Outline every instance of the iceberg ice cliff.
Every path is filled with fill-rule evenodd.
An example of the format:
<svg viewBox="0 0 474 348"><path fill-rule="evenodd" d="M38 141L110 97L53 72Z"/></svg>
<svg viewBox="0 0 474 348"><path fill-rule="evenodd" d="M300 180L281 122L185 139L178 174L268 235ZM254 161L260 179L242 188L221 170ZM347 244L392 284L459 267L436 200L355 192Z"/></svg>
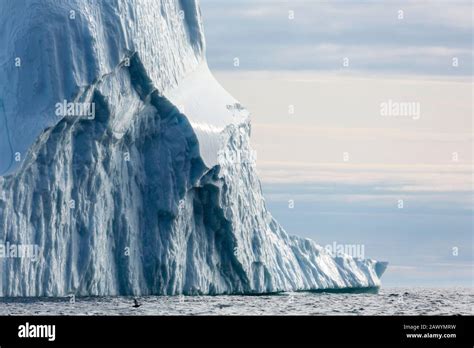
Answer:
<svg viewBox="0 0 474 348"><path fill-rule="evenodd" d="M267 211L254 165L254 155L249 143L250 131L249 113L215 81L206 64L205 44L199 7L195 0L68 0L5 0L0 2L0 199L0 244L38 245L42 255L37 259L0 257L0 296L128 295L165 294L247 294L285 291L377 287L387 263L348 257L334 257L312 241L288 235ZM57 103L65 101L95 105L94 117L57 116Z"/></svg>

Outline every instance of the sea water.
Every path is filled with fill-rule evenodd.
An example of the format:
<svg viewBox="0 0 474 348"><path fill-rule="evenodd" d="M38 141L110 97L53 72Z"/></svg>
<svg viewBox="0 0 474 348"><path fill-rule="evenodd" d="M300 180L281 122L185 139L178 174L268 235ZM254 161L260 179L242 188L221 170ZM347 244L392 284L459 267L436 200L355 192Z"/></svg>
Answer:
<svg viewBox="0 0 474 348"><path fill-rule="evenodd" d="M308 292L284 293L273 295L247 296L151 296L137 297L140 307L134 307L133 297L23 298L0 298L0 315L473 315L474 292L472 288L381 288L378 293L312 293Z"/></svg>

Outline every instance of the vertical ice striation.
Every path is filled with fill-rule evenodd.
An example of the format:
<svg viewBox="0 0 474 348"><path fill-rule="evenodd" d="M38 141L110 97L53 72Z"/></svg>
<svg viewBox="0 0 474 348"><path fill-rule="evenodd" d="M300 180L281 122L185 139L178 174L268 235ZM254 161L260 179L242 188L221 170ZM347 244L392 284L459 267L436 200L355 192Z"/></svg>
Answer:
<svg viewBox="0 0 474 348"><path fill-rule="evenodd" d="M0 7L0 173L0 243L37 244L42 254L37 260L26 258L0 258L0 296L63 296L68 294L85 295L261 293L295 290L372 287L379 286L385 263L348 257L333 257L311 240L289 236L267 211L254 165L254 156L249 144L250 124L248 112L214 80L204 59L205 47L199 6L195 0L70 0L3 0ZM95 118L59 117L55 114L55 104L64 101L95 104ZM21 154L21 161L15 161L16 152Z"/></svg>

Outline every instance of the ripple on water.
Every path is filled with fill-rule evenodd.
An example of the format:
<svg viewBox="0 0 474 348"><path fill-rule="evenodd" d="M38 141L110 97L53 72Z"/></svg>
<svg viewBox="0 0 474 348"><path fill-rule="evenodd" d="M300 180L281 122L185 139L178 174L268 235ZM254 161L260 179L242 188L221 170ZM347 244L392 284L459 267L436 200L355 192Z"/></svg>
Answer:
<svg viewBox="0 0 474 348"><path fill-rule="evenodd" d="M414 289L392 288L383 289L377 294L309 293L300 292L269 296L199 296L195 297L179 296L149 296L140 298L141 308L132 308L133 301L131 297L95 297L76 298L76 303L70 303L69 298L27 299L17 298L0 300L0 315L162 315L347 315L472 315L473 290L469 288L451 288L447 289L419 288Z"/></svg>

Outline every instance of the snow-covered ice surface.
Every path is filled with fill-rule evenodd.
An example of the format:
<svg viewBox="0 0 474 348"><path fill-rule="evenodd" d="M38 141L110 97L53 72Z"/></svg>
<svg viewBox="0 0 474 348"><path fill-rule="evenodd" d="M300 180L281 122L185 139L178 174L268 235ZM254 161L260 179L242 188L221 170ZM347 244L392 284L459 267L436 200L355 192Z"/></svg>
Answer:
<svg viewBox="0 0 474 348"><path fill-rule="evenodd" d="M243 296L152 296L139 298L140 308L132 308L133 302L131 297L78 298L74 304L70 303L70 298L52 299L6 299L0 300L0 315L458 315L473 315L474 292L472 288L382 288L378 294L365 293L355 294L331 293L284 293L280 295Z"/></svg>
<svg viewBox="0 0 474 348"><path fill-rule="evenodd" d="M175 87L180 79L195 68L203 60L204 40L198 6L193 0L156 0L113 0L107 1L85 0L1 0L0 5L0 116L0 175L14 172L21 163L12 160L13 154L17 152L24 158L27 151L44 129L57 124L59 120L55 113L55 104L62 101L79 99L86 89L111 72L132 52L139 54L154 87L162 91Z"/></svg>
<svg viewBox="0 0 474 348"><path fill-rule="evenodd" d="M1 168L11 174L0 177L0 239L2 243L39 245L41 256L37 261L26 258L0 258L0 296L145 295L255 294L315 289L378 287L387 263L341 256L333 257L313 241L288 235L267 210L255 168L255 156L250 146L250 114L218 84L208 69L199 7L194 0L115 0L107 1L85 0L6 0L0 2L1 41L6 43L0 47L0 121L9 126L0 128L9 141L0 144ZM63 100L95 104L94 119L55 116L54 105ZM18 150L22 155L22 161L11 163L11 155ZM22 57L21 68L12 65L17 55Z"/></svg>

